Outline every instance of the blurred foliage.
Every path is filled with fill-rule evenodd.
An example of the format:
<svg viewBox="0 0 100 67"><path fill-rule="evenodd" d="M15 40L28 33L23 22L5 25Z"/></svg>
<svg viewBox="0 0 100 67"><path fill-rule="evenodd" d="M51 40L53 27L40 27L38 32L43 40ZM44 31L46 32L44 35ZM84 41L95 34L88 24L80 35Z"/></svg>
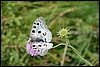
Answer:
<svg viewBox="0 0 100 67"><path fill-rule="evenodd" d="M54 46L58 44L59 43L64 42L65 44L65 40L58 38L57 33L57 32L60 28L64 28L68 27L72 33L69 37L70 42L72 45L74 47L79 51L82 57L83 57L90 62L95 66L99 66L99 44L98 46L99 38L98 40L99 34L98 35L99 29L99 2L97 1L56 1L1 1L1 66L26 66L24 65L33 66L59 66L61 63L62 55L64 50L64 46L60 46L54 49L49 50L47 54L45 56L41 57L42 56L31 57L26 51L26 43L29 36L32 25L35 19L41 16L45 19L49 28L53 35L53 37L52 41L54 44ZM87 64L84 64L84 63L69 47L65 58L64 66L87 66ZM75 10L67 12L64 14L63 15L63 11L73 9L76 8ZM62 14L62 16L59 16L59 14ZM55 20L54 22L52 21Z"/></svg>

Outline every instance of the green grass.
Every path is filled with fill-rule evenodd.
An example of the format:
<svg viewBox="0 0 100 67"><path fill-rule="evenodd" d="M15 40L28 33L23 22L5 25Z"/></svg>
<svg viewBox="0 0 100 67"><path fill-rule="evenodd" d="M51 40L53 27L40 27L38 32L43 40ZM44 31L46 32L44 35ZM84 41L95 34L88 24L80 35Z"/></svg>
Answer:
<svg viewBox="0 0 100 67"><path fill-rule="evenodd" d="M64 46L59 46L53 49L49 50L47 54L45 56L41 57L42 56L31 57L26 51L26 46L27 40L29 37L32 25L35 20L36 19L41 16L44 18L48 25L51 32L52 32L53 36L52 42L54 43L54 47L55 46L60 43L65 43L66 41L67 40L58 38L57 33L60 28L64 28L68 27L72 33L72 34L69 35L69 40L72 46L78 50L80 55L88 61L95 66L99 66L99 42L98 44L99 38L99 2L97 1L37 1L33 2L27 1L2 1L1 4L1 66L26 66L24 65L31 66L60 66L61 64L62 57L64 50ZM66 54L64 62L64 66L86 66L89 64L84 63L84 61L77 56L73 50L69 48L68 47Z"/></svg>

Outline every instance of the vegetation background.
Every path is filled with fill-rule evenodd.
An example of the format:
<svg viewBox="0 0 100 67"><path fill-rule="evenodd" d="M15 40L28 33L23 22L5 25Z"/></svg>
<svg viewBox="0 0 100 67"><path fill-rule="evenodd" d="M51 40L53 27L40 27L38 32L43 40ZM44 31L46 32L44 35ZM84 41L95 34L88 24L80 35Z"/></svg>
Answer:
<svg viewBox="0 0 100 67"><path fill-rule="evenodd" d="M71 35L69 36L69 40L72 46L76 48L79 52L81 56L87 60L95 66L99 66L99 33L98 35L99 29L99 2L97 1L1 1L1 66L26 66L24 65L31 66L60 66L61 64L62 57L64 50L64 46L60 46L50 50L48 52L45 56L42 57L40 56L33 57L26 53L26 44L29 37L30 32L32 25L35 20L36 19L41 16L45 19L49 28L53 35L53 37L52 41L54 44L54 46L62 42L65 43L66 41L60 38L58 38L57 33L60 28L66 28L66 27L70 29ZM79 58L72 50L73 49L68 48L64 62L64 66L86 66L88 65L84 63L84 61Z"/></svg>

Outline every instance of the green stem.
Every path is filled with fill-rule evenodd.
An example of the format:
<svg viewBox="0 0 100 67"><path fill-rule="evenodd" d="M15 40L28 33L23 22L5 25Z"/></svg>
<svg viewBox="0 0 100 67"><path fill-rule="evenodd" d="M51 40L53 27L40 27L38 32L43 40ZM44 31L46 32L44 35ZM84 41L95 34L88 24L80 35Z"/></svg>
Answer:
<svg viewBox="0 0 100 67"><path fill-rule="evenodd" d="M72 49L80 58L91 66L93 66L90 62L81 57L78 51L73 47L69 44L68 46L71 48L72 48ZM65 45L67 44L61 43L51 48L55 48L61 45Z"/></svg>
<svg viewBox="0 0 100 67"><path fill-rule="evenodd" d="M72 49L80 58L91 66L93 66L91 63L80 56L78 51L73 47L71 45L67 45L71 48L72 48Z"/></svg>
<svg viewBox="0 0 100 67"><path fill-rule="evenodd" d="M55 48L61 45L66 45L63 43L61 43L57 45L51 48Z"/></svg>
<svg viewBox="0 0 100 67"><path fill-rule="evenodd" d="M67 45L65 45L65 46L62 58L61 62L61 66L65 65L64 64L64 62L67 50Z"/></svg>

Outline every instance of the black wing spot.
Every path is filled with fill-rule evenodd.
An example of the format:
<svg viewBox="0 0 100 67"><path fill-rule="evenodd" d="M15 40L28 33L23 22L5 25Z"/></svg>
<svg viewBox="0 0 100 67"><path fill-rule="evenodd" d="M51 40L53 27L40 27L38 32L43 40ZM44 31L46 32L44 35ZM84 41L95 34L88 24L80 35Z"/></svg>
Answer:
<svg viewBox="0 0 100 67"><path fill-rule="evenodd" d="M39 25L39 23L36 24Z"/></svg>
<svg viewBox="0 0 100 67"><path fill-rule="evenodd" d="M36 49L38 48L33 48Z"/></svg>
<svg viewBox="0 0 100 67"><path fill-rule="evenodd" d="M32 46L35 47L35 45Z"/></svg>
<svg viewBox="0 0 100 67"><path fill-rule="evenodd" d="M33 28L36 28L36 26L33 26Z"/></svg>
<svg viewBox="0 0 100 67"><path fill-rule="evenodd" d="M34 24L36 24L35 22Z"/></svg>
<svg viewBox="0 0 100 67"><path fill-rule="evenodd" d="M32 30L32 33L35 33L35 30Z"/></svg>
<svg viewBox="0 0 100 67"><path fill-rule="evenodd" d="M41 45L37 45L40 47L41 47Z"/></svg>
<svg viewBox="0 0 100 67"><path fill-rule="evenodd" d="M41 31L38 31L38 33L41 33Z"/></svg>
<svg viewBox="0 0 100 67"><path fill-rule="evenodd" d="M46 39L45 37L45 41L46 43Z"/></svg>
<svg viewBox="0 0 100 67"><path fill-rule="evenodd" d="M40 51L39 49L38 52Z"/></svg>

